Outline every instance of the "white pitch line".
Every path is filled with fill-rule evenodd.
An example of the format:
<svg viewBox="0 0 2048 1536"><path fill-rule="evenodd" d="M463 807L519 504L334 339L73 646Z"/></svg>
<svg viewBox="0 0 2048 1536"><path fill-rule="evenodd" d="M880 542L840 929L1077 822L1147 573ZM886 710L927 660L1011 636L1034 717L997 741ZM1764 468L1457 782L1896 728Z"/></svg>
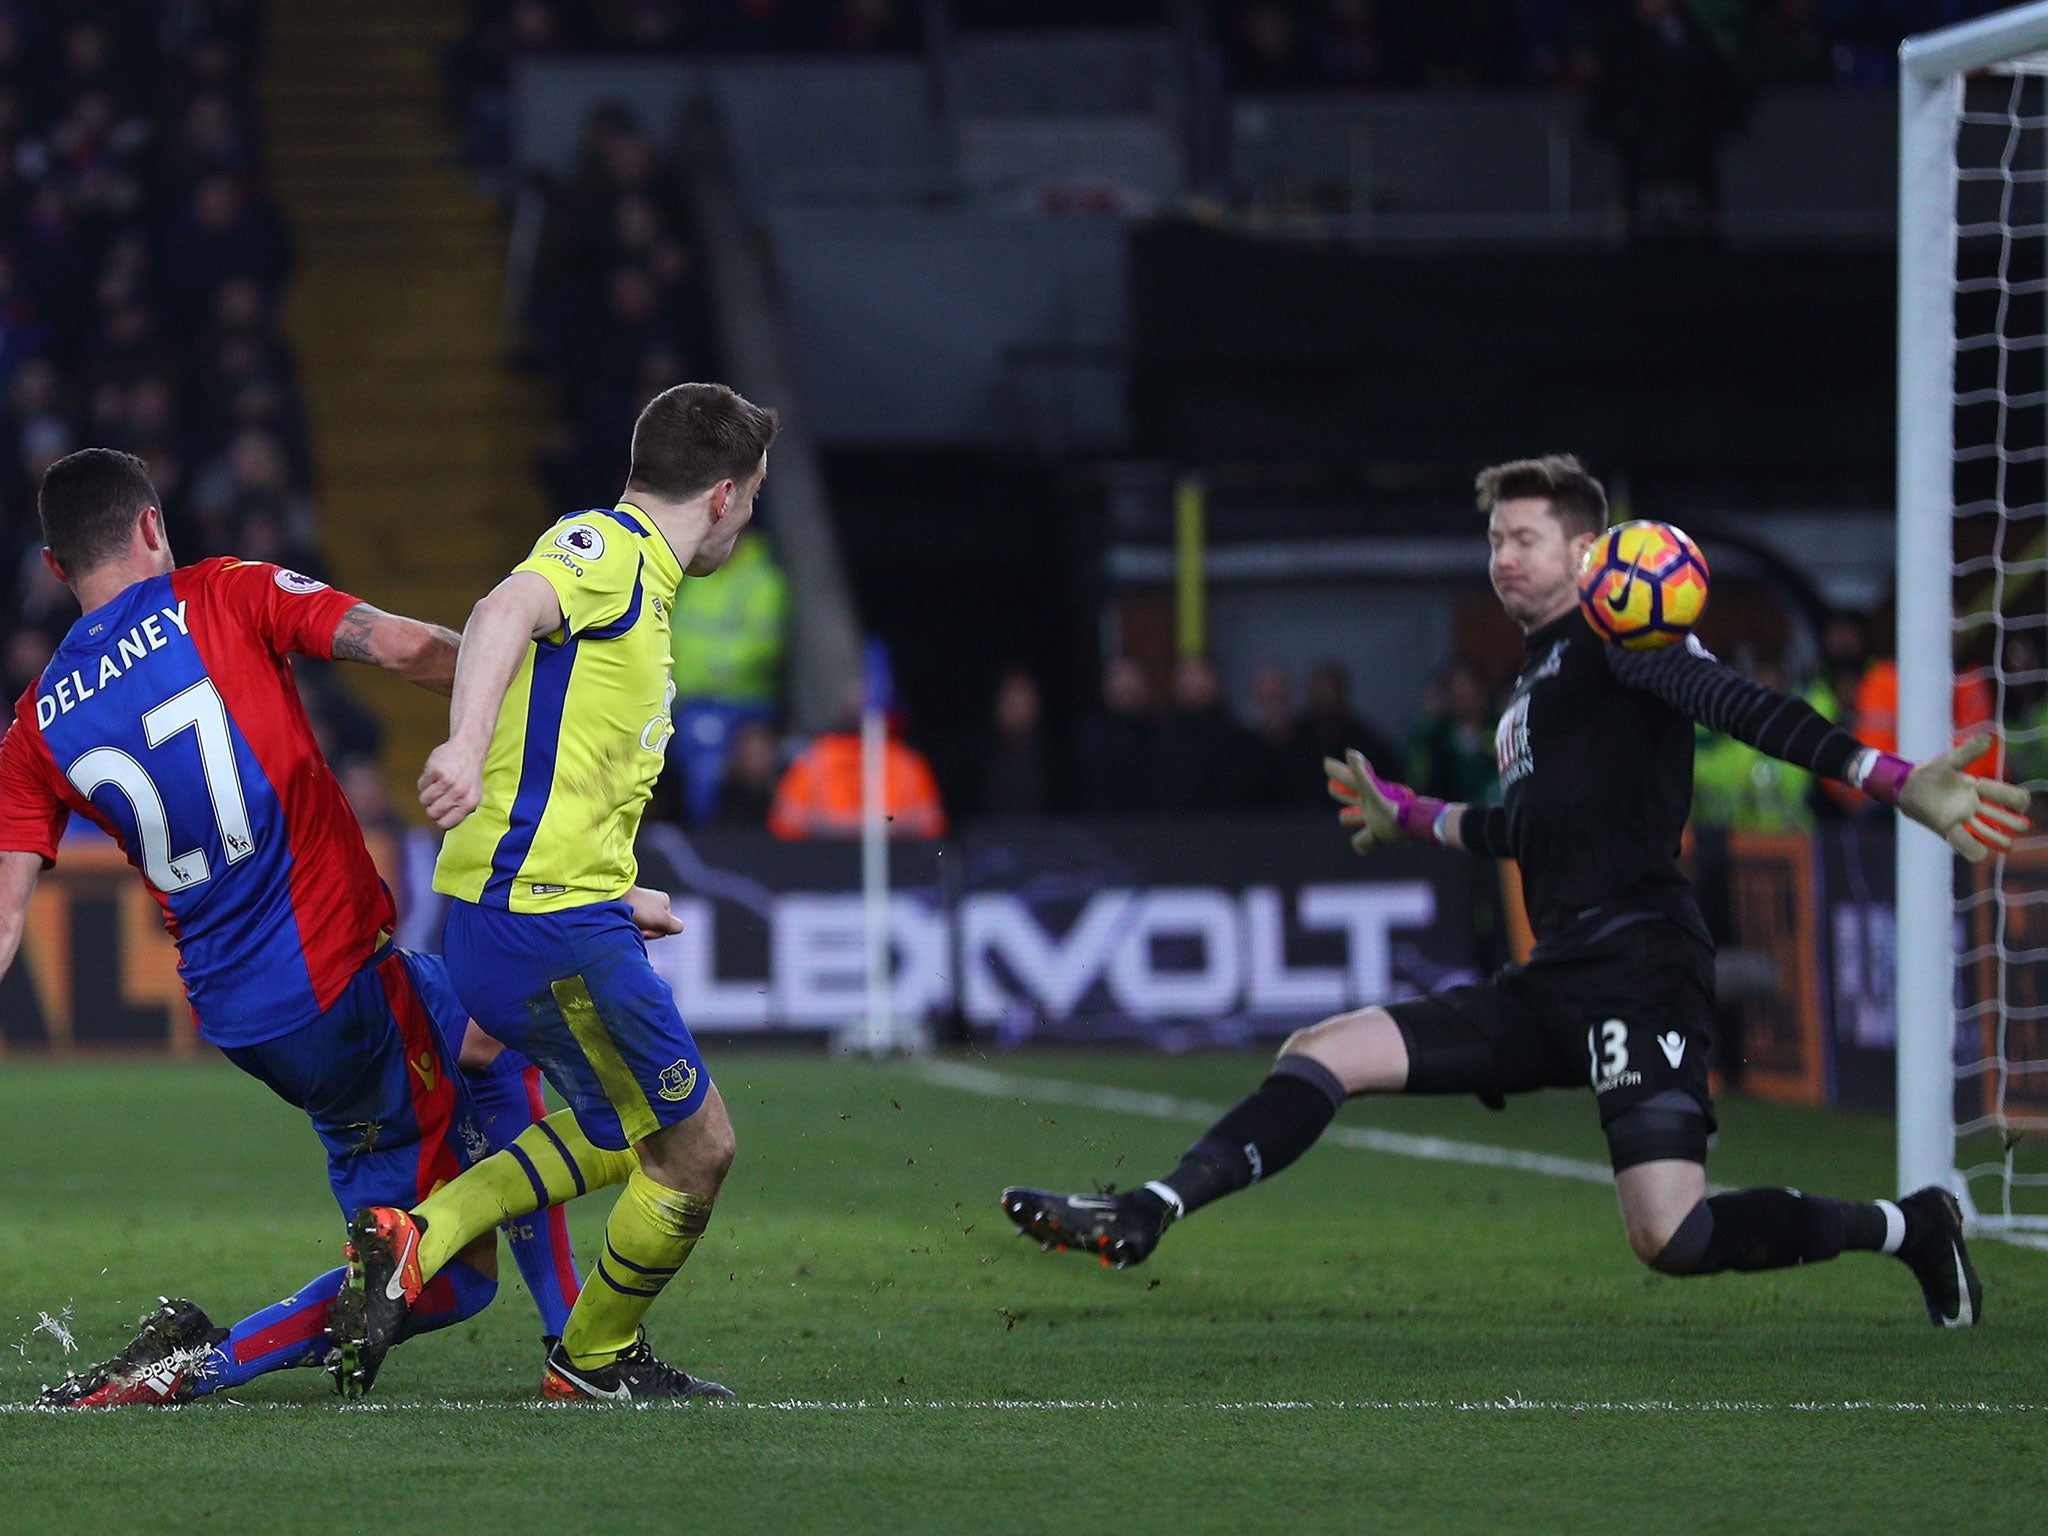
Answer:
<svg viewBox="0 0 2048 1536"><path fill-rule="evenodd" d="M2034 1415L2048 1413L2048 1404L1861 1400L1772 1402L1753 1400L1579 1400L1509 1397L1482 1399L1165 1401L1072 1399L896 1399L811 1400L793 1399L707 1403L655 1401L607 1406L611 1411L725 1413L748 1412L847 1414L858 1413L1102 1413L1147 1412L1203 1414L1315 1413L1332 1414L1538 1414L1642 1416L1821 1414ZM149 1414L236 1410L293 1413L323 1412L387 1414L417 1412L496 1413L590 1413L595 1405L538 1401L498 1403L453 1400L338 1404L322 1399L250 1403L225 1396L152 1409ZM41 1408L31 1404L0 1404L0 1415L27 1413L76 1418L79 1411Z"/></svg>
<svg viewBox="0 0 2048 1536"><path fill-rule="evenodd" d="M926 1083L995 1099L1024 1098L1208 1126L1225 1113L1225 1106L1166 1095L1051 1078L1016 1075L956 1062L929 1060L903 1063L903 1070ZM1500 1168L1605 1185L1613 1184L1613 1172L1606 1163L1539 1152L1373 1128L1332 1125L1319 1140L1355 1149L1423 1160Z"/></svg>

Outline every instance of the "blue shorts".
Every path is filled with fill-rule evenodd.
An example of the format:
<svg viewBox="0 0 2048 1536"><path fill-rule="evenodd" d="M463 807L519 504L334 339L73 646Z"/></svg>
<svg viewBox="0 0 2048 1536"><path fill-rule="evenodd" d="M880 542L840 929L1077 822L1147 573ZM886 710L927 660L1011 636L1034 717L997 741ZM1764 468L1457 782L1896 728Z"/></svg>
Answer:
<svg viewBox="0 0 2048 1536"><path fill-rule="evenodd" d="M307 1113L327 1149L331 1187L346 1216L369 1204L410 1208L488 1151L466 1081L456 1065L467 1017L438 958L387 948L362 967L334 1003L314 1021L284 1035L224 1052L237 1066Z"/></svg>
<svg viewBox="0 0 2048 1536"><path fill-rule="evenodd" d="M652 966L642 939L623 901L598 903L545 914L517 913L458 900L451 902L442 946L450 978L467 1011L487 1032L532 1060L569 1104L585 1134L597 1146L619 1151L695 1113L711 1085L700 1054L676 1007L673 992Z"/></svg>

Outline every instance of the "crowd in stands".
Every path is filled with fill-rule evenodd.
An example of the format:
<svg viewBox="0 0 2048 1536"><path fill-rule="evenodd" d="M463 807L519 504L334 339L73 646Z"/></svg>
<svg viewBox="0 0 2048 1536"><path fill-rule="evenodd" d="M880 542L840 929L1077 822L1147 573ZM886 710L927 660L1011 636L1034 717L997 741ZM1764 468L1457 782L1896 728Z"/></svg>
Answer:
<svg viewBox="0 0 2048 1536"><path fill-rule="evenodd" d="M552 503L563 507L606 503L623 481L632 425L644 403L663 389L692 378L719 377L707 299L684 187L676 168L623 108L608 105L591 114L571 176L545 188L546 212L531 286L530 331L538 359L560 396L560 435L543 453L541 469Z"/></svg>
<svg viewBox="0 0 2048 1536"><path fill-rule="evenodd" d="M2010 0L1426 0L1227 0L1215 24L1225 80L1240 91L1535 90L1582 97L1588 131L1611 144L1618 158L1628 226L1639 239L1710 236L1718 224L1720 153L1741 133L1757 94L1791 87L1894 88L1899 42L1908 35L2001 8Z"/></svg>
<svg viewBox="0 0 2048 1536"><path fill-rule="evenodd" d="M143 458L161 495L175 553L182 562L230 552L316 571L310 440L298 379L276 319L293 258L288 232L266 189L254 88L262 7L253 0L17 0L0 4L0 559L0 659L10 700L33 679L77 612L68 592L43 568L34 494L47 465L78 446L118 447ZM328 679L310 681L320 726L339 763L375 750L375 724Z"/></svg>
<svg viewBox="0 0 2048 1536"><path fill-rule="evenodd" d="M2000 9L2011 0L1212 0L1208 6L1216 71L1230 87L1243 90L1530 89L1589 92L1643 67L1725 76L1729 87L1795 85L1889 86L1896 79L1897 44L1906 36ZM809 52L856 54L913 50L923 46L927 6L919 0L471 0L469 26L443 61L450 93L480 162L502 163L510 68L522 57L579 53L742 54ZM955 30L1063 26L1157 26L1175 21L1178 8L1164 0L944 0L947 25Z"/></svg>
<svg viewBox="0 0 2048 1536"><path fill-rule="evenodd" d="M312 566L311 454L297 377L275 318L291 266L291 238L265 190L252 85L260 9L252 0L48 0L42 4L0 4L0 546L7 688L24 688L77 612L68 593L42 567L34 494L46 465L86 443L131 451L151 467L180 560L229 551Z"/></svg>
<svg viewBox="0 0 2048 1536"><path fill-rule="evenodd" d="M1741 132L1757 93L1789 87L1892 88L1902 38L1998 9L2012 0L1208 0L1205 71L1229 90L1247 92L1544 91L1583 98L1588 128L1618 153L1629 227L1648 238L1710 234L1717 224L1719 154ZM590 6L565 0L472 0L469 29L444 57L449 103L481 180L502 188L507 174L512 68L521 58L568 54L744 55L813 52L856 55L921 48L928 7L920 0L607 0ZM955 33L982 28L1161 25L1194 13L1159 0L944 0L945 25Z"/></svg>
<svg viewBox="0 0 2048 1536"><path fill-rule="evenodd" d="M1348 671L1332 660L1307 668L1305 697L1298 699L1294 675L1279 664L1260 667L1252 679L1248 720L1231 707L1214 661L1194 655L1174 665L1163 701L1146 669L1128 657L1114 658L1103 672L1100 703L1065 733L1048 723L1040 683L1026 668L1007 669L996 683L986 724L937 741L936 762L904 738L901 719L891 717L884 785L892 836L941 836L956 816L1023 817L1051 814L1193 814L1328 808L1323 758L1357 748L1384 771L1439 796L1485 802L1496 797L1491 700L1475 669L1461 662L1436 681L1406 744L1393 741L1354 710ZM678 639L671 811L687 822L766 827L782 837L853 836L859 831L861 798L860 698L849 696L832 728L810 739L780 737L774 696L705 697L706 630L700 618L695 639ZM725 632L737 651L764 660L770 624L739 625ZM773 560L762 547L752 558L765 565Z"/></svg>
<svg viewBox="0 0 2048 1536"><path fill-rule="evenodd" d="M1887 86L1896 81L1897 48L1903 37L2002 8L2010 0L1227 0L1216 8L1216 33L1229 83L1244 90L1543 89L1595 93L1648 69L1702 79L1716 74L1731 92L1745 86L1810 85Z"/></svg>
<svg viewBox="0 0 2048 1536"><path fill-rule="evenodd" d="M901 718L890 719L886 792L892 836L939 837L959 817L1198 814L1328 810L1323 759L1359 749L1378 771L1438 798L1477 804L1498 803L1493 730L1503 700L1480 668L1462 657L1429 683L1418 715L1398 737L1358 715L1346 667L1325 659L1297 674L1271 663L1251 674L1243 715L1230 704L1215 662L1201 655L1180 659L1157 691L1150 671L1122 655L1105 665L1096 702L1067 732L1050 725L1038 679L1014 667L997 679L984 725L935 740L931 758L904 739ZM782 838L857 836L861 801L860 698L850 695L833 727L815 738L782 737L774 684L787 608L754 595L722 603L707 596L679 641L671 813L688 823L768 828ZM1697 733L1693 828L1702 833L1809 831L1822 822L1884 815L1865 798L1702 728ZM1735 664L1760 684L1793 692L1872 746L1896 749L1897 671L1869 619L1844 611L1826 623L1812 676L1789 680L1777 659L1743 650ZM2048 660L2034 631L2017 627L2005 639L2002 687L1995 689L1982 667L1959 675L1954 702L1956 736L1997 727L2002 739L1972 769L2023 783L2048 782ZM752 681L720 688L705 653L727 642ZM773 572L766 541L752 534L749 563ZM718 729L691 731L708 717Z"/></svg>
<svg viewBox="0 0 2048 1536"><path fill-rule="evenodd" d="M489 173L504 166L507 156L511 73L518 60L535 57L585 54L736 55L823 53L855 56L916 51L925 45L926 0L597 0L470 0L467 27L443 55L442 67L450 108L463 136L469 162ZM1170 0L946 0L947 23L956 29L1086 26L1157 26L1170 18Z"/></svg>

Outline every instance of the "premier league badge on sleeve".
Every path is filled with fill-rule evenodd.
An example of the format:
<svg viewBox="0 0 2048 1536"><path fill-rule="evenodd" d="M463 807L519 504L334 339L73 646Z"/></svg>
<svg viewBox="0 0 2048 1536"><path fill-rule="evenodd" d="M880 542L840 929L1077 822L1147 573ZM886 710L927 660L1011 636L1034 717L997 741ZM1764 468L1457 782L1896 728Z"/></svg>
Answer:
<svg viewBox="0 0 2048 1536"><path fill-rule="evenodd" d="M558 531L553 540L554 545L586 561L594 561L602 557L605 547L603 537L597 529L586 523L575 523Z"/></svg>
<svg viewBox="0 0 2048 1536"><path fill-rule="evenodd" d="M284 591L297 595L304 595L327 589L326 583L293 570L280 567L274 575L275 583Z"/></svg>

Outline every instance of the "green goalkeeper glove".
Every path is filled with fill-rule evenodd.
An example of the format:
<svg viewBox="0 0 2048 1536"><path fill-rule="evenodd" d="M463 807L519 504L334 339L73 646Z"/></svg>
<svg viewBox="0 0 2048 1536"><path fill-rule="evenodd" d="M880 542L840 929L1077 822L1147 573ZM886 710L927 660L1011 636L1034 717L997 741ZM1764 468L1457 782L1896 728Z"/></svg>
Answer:
<svg viewBox="0 0 2048 1536"><path fill-rule="evenodd" d="M2022 787L1967 773L1964 768L1991 748L1993 735L1983 731L1944 755L1912 765L1892 754L1877 752L1864 771L1860 788L1944 838L1955 851L1972 864L1982 862L1993 851L2009 851L2016 835L2028 829L2029 793Z"/></svg>
<svg viewBox="0 0 2048 1536"><path fill-rule="evenodd" d="M1407 786L1380 778L1359 750L1348 750L1343 761L1325 757L1324 762L1330 795L1340 804L1340 824L1354 830L1350 839L1355 852L1362 854L1375 845L1401 841L1443 841L1443 820L1449 806L1443 800L1420 795Z"/></svg>

